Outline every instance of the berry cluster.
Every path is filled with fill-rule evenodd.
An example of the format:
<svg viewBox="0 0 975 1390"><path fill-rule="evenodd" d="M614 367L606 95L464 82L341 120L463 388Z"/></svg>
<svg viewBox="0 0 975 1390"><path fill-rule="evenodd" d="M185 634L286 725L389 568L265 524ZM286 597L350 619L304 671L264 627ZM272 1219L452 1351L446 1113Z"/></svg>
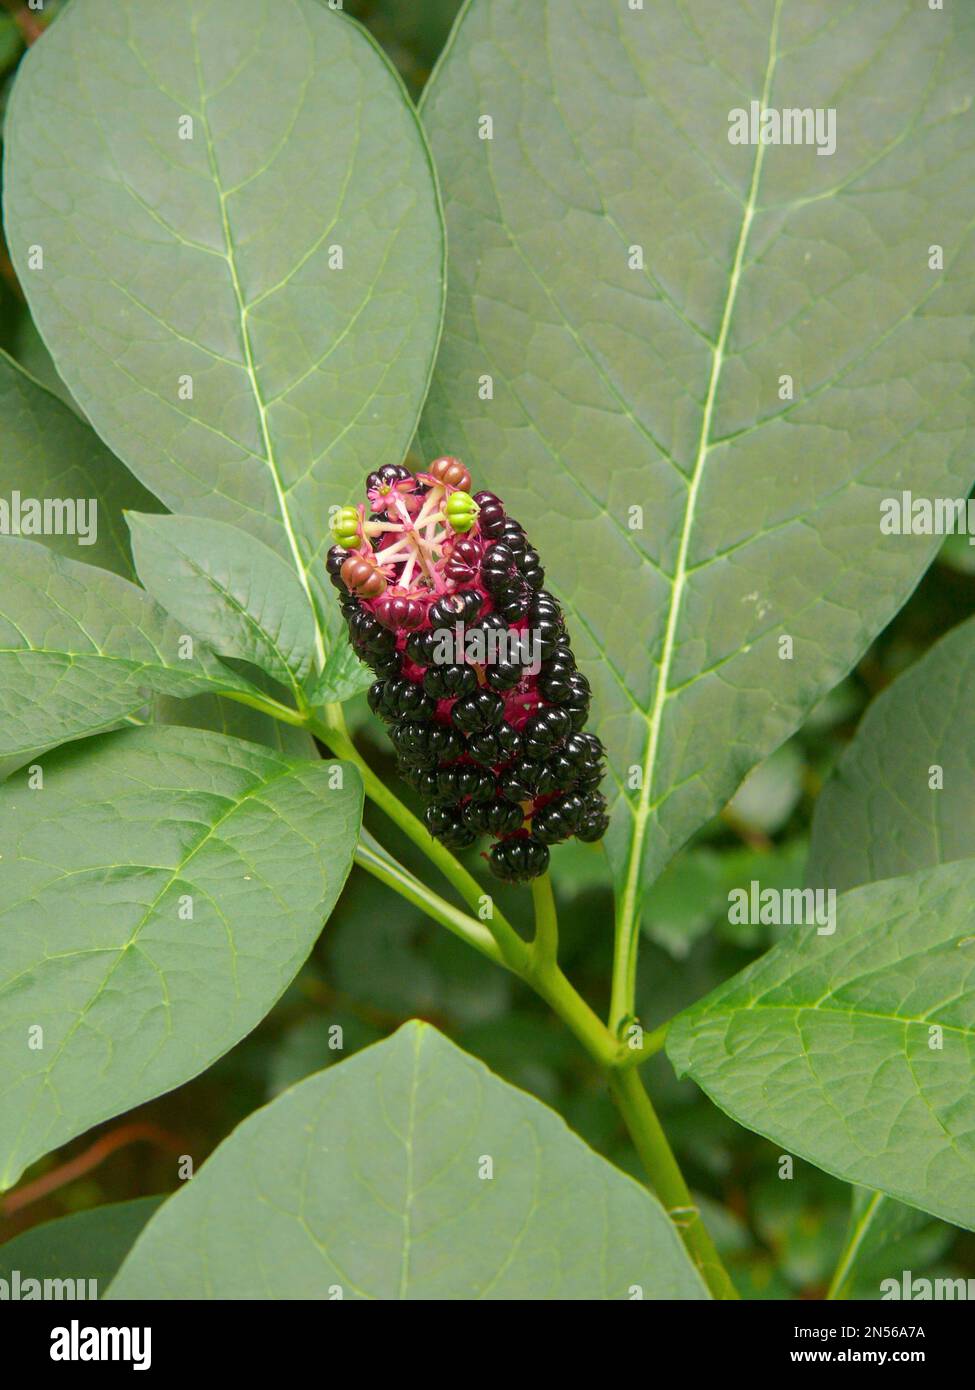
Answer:
<svg viewBox="0 0 975 1390"><path fill-rule="evenodd" d="M598 789L604 772L604 750L598 738L585 731L591 687L576 667L559 603L545 588L540 556L497 497L485 491L470 495L471 476L459 460L445 456L415 474L401 466L387 466L367 477L368 506L341 508L332 521L335 544L325 561L344 613L353 650L378 676L368 695L371 710L387 723L402 775L426 800L425 822L433 835L450 848L464 848L483 833L495 837L488 864L499 878L515 882L534 878L548 869L550 844L572 837L596 842L607 829L606 801Z"/></svg>

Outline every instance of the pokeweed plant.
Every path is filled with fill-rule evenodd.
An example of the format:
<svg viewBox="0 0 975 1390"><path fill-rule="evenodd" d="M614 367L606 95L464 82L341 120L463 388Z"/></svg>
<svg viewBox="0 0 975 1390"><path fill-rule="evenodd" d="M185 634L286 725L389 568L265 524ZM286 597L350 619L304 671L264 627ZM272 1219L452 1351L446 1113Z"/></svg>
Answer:
<svg viewBox="0 0 975 1390"><path fill-rule="evenodd" d="M0 542L0 756L9 775L0 792L0 1185L90 1126L189 1080L255 1027L301 968L354 863L540 994L604 1071L653 1193L596 1156L548 1110L419 1022L287 1092L242 1125L176 1196L104 1217L118 1297L735 1297L735 1291L642 1084L640 1064L662 1050L737 1121L858 1187L833 1294L843 1296L860 1261L922 1210L975 1229L973 854L963 673L975 650L969 624L940 647L880 702L818 809L810 882L841 890L831 932L802 929L669 1024L647 1033L637 1018L635 980L644 895L672 857L845 674L911 593L938 545L928 526L889 535L878 517L889 494L965 498L971 486L975 17L962 6L723 0L468 0L416 113L374 42L326 0L73 0L22 63L6 120L4 200L8 248L69 402L60 401L10 358L0 361L7 532ZM610 1016L601 1020L560 969L555 893L560 839L603 836L617 904ZM420 821L359 752L341 706L366 689L428 811ZM526 940L459 852L485 832L501 877L530 880L537 928ZM361 829L363 793L422 851L461 903L449 901ZM540 660L434 650L437 631L534 635ZM213 695L218 727L193 727L189 702ZM807 141L783 139L783 113L809 110ZM70 526L72 498L86 499L98 528Z"/></svg>

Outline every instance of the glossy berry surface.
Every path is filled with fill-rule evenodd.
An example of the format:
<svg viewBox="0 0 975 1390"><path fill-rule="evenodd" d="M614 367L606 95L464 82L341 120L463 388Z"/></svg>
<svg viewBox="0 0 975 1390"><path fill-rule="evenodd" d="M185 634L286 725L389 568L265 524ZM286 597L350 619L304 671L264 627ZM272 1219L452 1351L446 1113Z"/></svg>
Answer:
<svg viewBox="0 0 975 1390"><path fill-rule="evenodd" d="M493 873L503 880L517 882L526 881L539 876L547 870L550 859L549 849L543 842L531 835L518 834L499 840L492 849L489 858L489 864Z"/></svg>
<svg viewBox="0 0 975 1390"><path fill-rule="evenodd" d="M547 589L539 549L494 493L471 490L470 475L460 460L445 456L415 473L400 465L382 467L367 477L364 502L341 508L324 565L337 594L354 653L377 677L367 694L371 711L386 724L401 774L425 804L424 819L430 834L450 849L466 849L484 834L495 838L487 858L492 873L508 882L526 882L548 870L550 847L573 836L588 842L600 839L608 826L606 802L598 789L606 767L600 739L584 731L592 699L588 680L577 670L561 604Z"/></svg>
<svg viewBox="0 0 975 1390"><path fill-rule="evenodd" d="M477 677L473 668L463 663L442 665L429 665L423 680L423 689L430 696L437 700L444 699L454 699L474 693L478 687Z"/></svg>
<svg viewBox="0 0 975 1390"><path fill-rule="evenodd" d="M504 700L493 691L481 690L457 701L451 710L451 718L456 728L465 733L474 733L487 732L502 721L504 713Z"/></svg>

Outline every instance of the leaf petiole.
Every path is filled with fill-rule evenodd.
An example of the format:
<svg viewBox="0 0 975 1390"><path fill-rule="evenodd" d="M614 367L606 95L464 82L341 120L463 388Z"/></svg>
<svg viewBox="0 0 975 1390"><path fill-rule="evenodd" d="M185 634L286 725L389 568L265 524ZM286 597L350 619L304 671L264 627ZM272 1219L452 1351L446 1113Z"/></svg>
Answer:
<svg viewBox="0 0 975 1390"><path fill-rule="evenodd" d="M361 775L367 796L394 821L407 836L424 852L472 909L479 913L484 907L488 897L478 883L449 851L433 839L425 825L395 796L364 760L349 736L340 705L323 706L325 719L310 714L304 721L306 727L326 744L335 755L354 764ZM516 973L524 976L530 960L530 947L492 903L486 926L497 945L502 961Z"/></svg>
<svg viewBox="0 0 975 1390"><path fill-rule="evenodd" d="M234 690L220 691L223 696L253 708L273 718L293 726L302 728L307 727L307 716L302 712L281 703L266 695Z"/></svg>
<svg viewBox="0 0 975 1390"><path fill-rule="evenodd" d="M432 918L496 964L506 966L494 939L483 925L442 899L383 850L367 832L363 833L355 852L355 862L381 882L424 911Z"/></svg>

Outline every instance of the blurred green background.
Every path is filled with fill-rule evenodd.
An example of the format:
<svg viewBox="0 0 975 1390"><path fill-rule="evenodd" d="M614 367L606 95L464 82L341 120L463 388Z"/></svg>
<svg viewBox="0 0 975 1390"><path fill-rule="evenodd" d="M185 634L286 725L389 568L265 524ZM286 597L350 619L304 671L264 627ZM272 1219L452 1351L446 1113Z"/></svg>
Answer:
<svg viewBox="0 0 975 1390"><path fill-rule="evenodd" d="M262 1025L207 1073L177 1091L91 1132L33 1166L16 1192L0 1200L0 1241L59 1214L176 1188L176 1155L190 1154L196 1167L244 1116L295 1081L390 1033L411 1016L429 1020L500 1075L552 1105L595 1149L638 1176L635 1156L596 1069L536 997L356 869L308 965ZM747 964L774 942L775 928L733 927L727 921L727 892L758 877L764 886L801 886L812 811L820 788L871 699L947 630L975 611L975 556L963 537L950 539L913 597L848 679L815 710L799 733L749 777L729 807L684 850L650 894L644 924L639 1011L646 1026L661 1022ZM668 1131L743 1296L755 1298L814 1298L823 1296L844 1239L851 1189L797 1159L792 1180L780 1180L777 1147L736 1126L658 1056L645 1070ZM564 967L594 1006L605 1012L611 959L612 905L601 849L572 842L556 851L554 866L562 925ZM394 61L414 99L419 95L450 30L460 0L345 0L345 11L366 24ZM869 1270L853 1294L877 1298L879 1278L906 1268L927 1276L975 1276L975 1237L931 1220L890 1255L892 1267ZM5 248L0 244L0 344L56 390L64 391L30 321ZM18 0L0 0L0 112L24 47L24 28L47 22L71 0L47 0L42 16L29 14ZM388 745L360 699L348 711L368 759L392 776ZM367 813L367 823L400 860L427 878L430 866L381 819ZM498 902L514 921L526 921L527 893L501 888ZM329 1050L329 1028L342 1024L345 1051Z"/></svg>

